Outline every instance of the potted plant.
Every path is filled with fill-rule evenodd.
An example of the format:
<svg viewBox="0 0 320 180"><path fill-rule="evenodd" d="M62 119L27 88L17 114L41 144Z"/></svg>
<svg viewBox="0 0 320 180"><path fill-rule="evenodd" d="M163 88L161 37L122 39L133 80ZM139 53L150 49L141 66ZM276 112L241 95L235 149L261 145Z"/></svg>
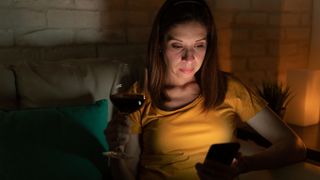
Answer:
<svg viewBox="0 0 320 180"><path fill-rule="evenodd" d="M263 81L260 88L258 86L256 89L258 95L268 102L268 106L282 119L284 116L286 108L288 104L293 97L291 91L289 87L280 83L280 84L276 82L270 81ZM237 137L245 140L249 139L253 141L257 144L266 148L270 146L271 144L269 141L259 134L253 129L246 125L241 126L243 127L238 127L237 130Z"/></svg>
<svg viewBox="0 0 320 180"><path fill-rule="evenodd" d="M268 102L268 106L278 115L282 118L283 118L288 104L293 97L290 88L286 85L281 84L283 83L279 83L272 81L263 81L261 87L257 88L257 92L262 98Z"/></svg>

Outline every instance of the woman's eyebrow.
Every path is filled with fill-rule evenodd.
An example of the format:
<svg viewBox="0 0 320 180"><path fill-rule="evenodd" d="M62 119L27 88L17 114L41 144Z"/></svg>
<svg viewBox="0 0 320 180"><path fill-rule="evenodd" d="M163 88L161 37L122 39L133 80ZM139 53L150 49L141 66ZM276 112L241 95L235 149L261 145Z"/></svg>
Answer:
<svg viewBox="0 0 320 180"><path fill-rule="evenodd" d="M206 40L208 39L205 37L204 38L197 40L196 41L196 42Z"/></svg>
<svg viewBox="0 0 320 180"><path fill-rule="evenodd" d="M176 38L170 35L168 35L167 40L167 41L174 40L178 41L183 42L183 41Z"/></svg>
<svg viewBox="0 0 320 180"><path fill-rule="evenodd" d="M169 35L167 38L167 41L174 40L181 42L183 42L183 41L174 37ZM203 38L202 38L198 40L194 41L196 42L203 41L203 40L207 40L207 38L205 37Z"/></svg>

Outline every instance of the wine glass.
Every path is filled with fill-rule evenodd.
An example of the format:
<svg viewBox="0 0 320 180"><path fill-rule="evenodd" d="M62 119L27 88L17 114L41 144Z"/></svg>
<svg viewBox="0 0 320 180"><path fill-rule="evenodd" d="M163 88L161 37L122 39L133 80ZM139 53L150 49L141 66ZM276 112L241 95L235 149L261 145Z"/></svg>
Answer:
<svg viewBox="0 0 320 180"><path fill-rule="evenodd" d="M116 110L118 110L121 115L127 116L131 113L136 111L143 105L145 98L142 86L138 88L138 83L140 80L139 76L135 76L134 74L130 72L130 68L128 64L120 63L110 91L110 99ZM110 151L103 153L108 157L116 158L121 159L126 159L130 157L125 153L121 147L117 147L116 151Z"/></svg>

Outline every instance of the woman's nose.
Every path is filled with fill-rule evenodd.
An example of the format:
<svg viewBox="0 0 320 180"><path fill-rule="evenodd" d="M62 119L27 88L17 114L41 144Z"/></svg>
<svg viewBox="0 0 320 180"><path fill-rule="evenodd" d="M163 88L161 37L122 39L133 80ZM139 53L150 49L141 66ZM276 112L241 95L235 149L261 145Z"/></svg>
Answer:
<svg viewBox="0 0 320 180"><path fill-rule="evenodd" d="M183 60L193 60L194 58L194 52L195 54L194 49L185 49L182 57Z"/></svg>

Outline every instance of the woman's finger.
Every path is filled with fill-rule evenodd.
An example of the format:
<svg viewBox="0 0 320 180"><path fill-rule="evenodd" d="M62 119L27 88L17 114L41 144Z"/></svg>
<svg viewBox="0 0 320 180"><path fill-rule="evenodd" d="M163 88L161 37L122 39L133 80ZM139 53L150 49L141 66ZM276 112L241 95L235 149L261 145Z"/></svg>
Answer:
<svg viewBox="0 0 320 180"><path fill-rule="evenodd" d="M199 173L199 177L201 177L205 178L210 177L209 179L232 179L237 176L235 174L234 168L231 167L214 161L209 160L202 164L198 163L196 166L197 169Z"/></svg>
<svg viewBox="0 0 320 180"><path fill-rule="evenodd" d="M208 169L205 165L198 163L196 165L197 172L201 180L213 179L214 177L213 169Z"/></svg>

